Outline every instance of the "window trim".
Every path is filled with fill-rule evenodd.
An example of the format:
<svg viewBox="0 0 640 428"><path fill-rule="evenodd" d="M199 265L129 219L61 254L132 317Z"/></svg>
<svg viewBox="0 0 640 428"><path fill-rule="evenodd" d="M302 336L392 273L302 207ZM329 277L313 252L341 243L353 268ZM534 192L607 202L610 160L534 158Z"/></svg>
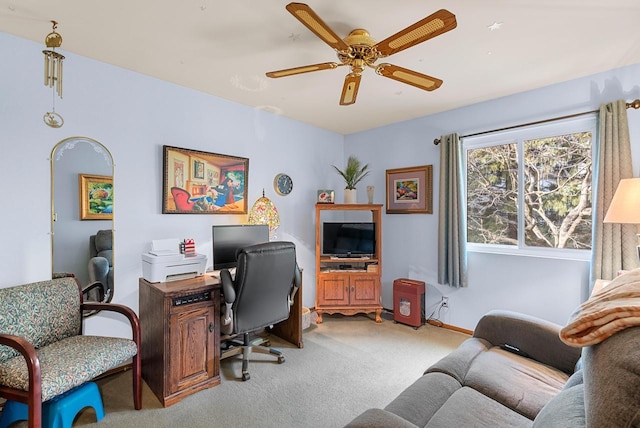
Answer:
<svg viewBox="0 0 640 428"><path fill-rule="evenodd" d="M597 117L594 113L580 117L559 120L547 123L525 126L515 129L469 137L462 137L463 157L463 165L465 176L465 186L464 191L465 201L467 196L466 181L468 150L488 147L505 144L516 143L519 159L524 159L524 141L545 138L553 136L581 132L592 132L591 149L593 169L596 163L596 150L598 146ZM591 260L592 250L567 248L530 247L525 245L524 241L525 237L521 232L524 228L524 218L522 211L524 204L524 194L519 190L524 188L524 172L519 163L518 172L518 245L487 244L467 242L467 251L474 252L572 260L587 261ZM592 175L592 201L594 201L595 189L595 171Z"/></svg>

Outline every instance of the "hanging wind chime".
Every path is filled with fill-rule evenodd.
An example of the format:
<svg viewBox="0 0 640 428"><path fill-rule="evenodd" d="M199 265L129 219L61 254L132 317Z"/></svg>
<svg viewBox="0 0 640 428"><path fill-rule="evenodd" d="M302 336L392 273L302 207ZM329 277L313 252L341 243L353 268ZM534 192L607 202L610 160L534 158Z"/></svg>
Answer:
<svg viewBox="0 0 640 428"><path fill-rule="evenodd" d="M53 128L58 128L62 126L64 122L62 116L55 112L55 101L56 93L62 100L62 89L63 61L65 57L54 50L62 45L62 36L55 31L57 28L57 21L51 21L53 31L46 36L45 43L48 49L43 50L44 58L44 84L52 89L52 111L46 112L43 118L45 124Z"/></svg>

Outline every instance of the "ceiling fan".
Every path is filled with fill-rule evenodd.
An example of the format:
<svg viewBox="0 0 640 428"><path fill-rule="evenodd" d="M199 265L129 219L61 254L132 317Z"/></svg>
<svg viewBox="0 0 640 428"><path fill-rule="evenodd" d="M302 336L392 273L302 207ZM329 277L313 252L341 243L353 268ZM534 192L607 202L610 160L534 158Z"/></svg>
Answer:
<svg viewBox="0 0 640 428"><path fill-rule="evenodd" d="M328 62L274 71L266 73L267 77L276 78L283 77L315 71L333 69L342 66L349 66L351 71L345 78L339 105L350 105L355 103L361 79L361 74L367 66L375 69L376 74L429 91L433 91L441 86L442 80L409 69L386 63L374 64L380 58L384 58L435 37L456 28L457 24L455 16L449 11L442 9L434 13L378 43L363 29L356 29L350 32L348 36L342 39L307 5L302 3L289 3L286 8L289 12L317 36L336 51L340 63Z"/></svg>

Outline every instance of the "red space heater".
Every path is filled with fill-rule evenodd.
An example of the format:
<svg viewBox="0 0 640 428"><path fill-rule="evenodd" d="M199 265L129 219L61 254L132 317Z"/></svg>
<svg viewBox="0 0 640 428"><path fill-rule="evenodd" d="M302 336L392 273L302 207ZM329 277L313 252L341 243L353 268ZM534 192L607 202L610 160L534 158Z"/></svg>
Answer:
<svg viewBox="0 0 640 428"><path fill-rule="evenodd" d="M425 288L425 282L403 278L399 278L394 281L393 286L394 314L394 321L412 326L416 328L420 327L425 322L425 302L424 298Z"/></svg>

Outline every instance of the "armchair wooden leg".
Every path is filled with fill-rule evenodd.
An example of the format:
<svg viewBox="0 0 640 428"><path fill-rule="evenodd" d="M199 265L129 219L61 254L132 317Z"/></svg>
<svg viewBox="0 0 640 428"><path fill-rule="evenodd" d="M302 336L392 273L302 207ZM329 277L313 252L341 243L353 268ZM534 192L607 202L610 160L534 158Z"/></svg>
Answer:
<svg viewBox="0 0 640 428"><path fill-rule="evenodd" d="M37 397L29 396L28 411L28 428L41 428L42 422L42 404L41 397Z"/></svg>
<svg viewBox="0 0 640 428"><path fill-rule="evenodd" d="M41 379L39 361L37 358L31 359L27 358L27 364L29 368L29 389L27 397L28 413L28 428L41 428L42 422L42 400ZM36 371L35 375L32 371Z"/></svg>
<svg viewBox="0 0 640 428"><path fill-rule="evenodd" d="M141 372L141 365L140 352L137 355L133 357L132 363L133 367L133 371L132 375L133 379L133 390L134 406L136 410L140 410L142 407L142 395Z"/></svg>

